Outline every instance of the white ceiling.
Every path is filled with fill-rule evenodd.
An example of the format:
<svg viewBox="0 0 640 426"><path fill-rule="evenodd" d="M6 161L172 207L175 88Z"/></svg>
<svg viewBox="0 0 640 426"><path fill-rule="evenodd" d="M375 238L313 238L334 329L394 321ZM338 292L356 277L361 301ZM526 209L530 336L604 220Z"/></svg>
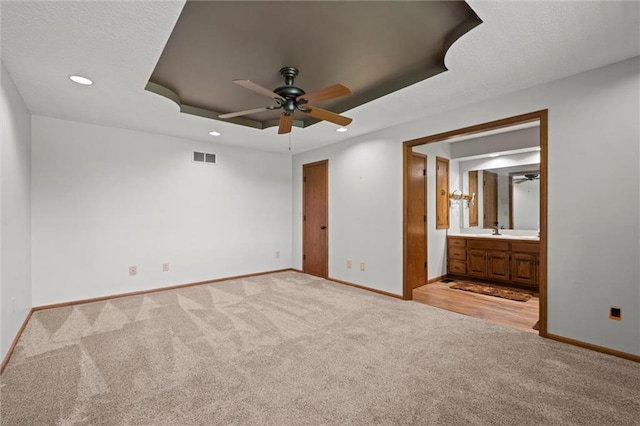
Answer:
<svg viewBox="0 0 640 426"><path fill-rule="evenodd" d="M277 152L288 152L289 135L277 135L277 127L259 130L180 113L176 104L144 89L183 6L184 1L18 1L2 0L0 4L2 59L29 108L33 114L227 144ZM640 52L640 3L636 1L624 2L516 2L467 0L469 4L484 22L463 37L450 48L445 59L449 71L346 112L354 120L347 133L336 133L334 124L320 123L304 129L294 128L291 135L294 154L409 121L440 111L447 110L638 56ZM94 86L84 87L70 82L67 77L73 73L94 79ZM208 135L212 129L223 134L215 138Z"/></svg>

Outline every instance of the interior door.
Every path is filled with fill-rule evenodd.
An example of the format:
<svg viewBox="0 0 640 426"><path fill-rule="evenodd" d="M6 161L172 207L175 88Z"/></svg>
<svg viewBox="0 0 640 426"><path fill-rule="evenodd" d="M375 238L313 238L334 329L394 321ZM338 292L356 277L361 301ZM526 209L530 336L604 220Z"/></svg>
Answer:
<svg viewBox="0 0 640 426"><path fill-rule="evenodd" d="M328 160L303 165L303 268L303 272L325 278L328 278Z"/></svg>
<svg viewBox="0 0 640 426"><path fill-rule="evenodd" d="M497 216L498 209L497 188L497 174L487 171L483 171L483 228L493 228L498 221Z"/></svg>
<svg viewBox="0 0 640 426"><path fill-rule="evenodd" d="M426 178L427 156L419 153L412 153L410 159L410 170L408 182L408 207L407 226L408 252L407 278L412 288L416 288L425 285L427 281L426 204Z"/></svg>

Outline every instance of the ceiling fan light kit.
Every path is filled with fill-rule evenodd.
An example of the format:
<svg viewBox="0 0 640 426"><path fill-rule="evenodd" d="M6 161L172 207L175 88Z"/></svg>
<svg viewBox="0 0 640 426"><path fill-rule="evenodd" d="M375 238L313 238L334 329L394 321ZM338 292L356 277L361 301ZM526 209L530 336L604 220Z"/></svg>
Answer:
<svg viewBox="0 0 640 426"><path fill-rule="evenodd" d="M298 69L294 67L283 67L279 70L284 80L284 85L277 88L272 91L248 80L233 80L234 83L261 95L272 98L276 104L268 106L224 114L220 114L218 117L224 119L246 115L264 111L281 109L278 134L290 134L293 124L294 113L299 112L320 120L328 121L341 126L345 126L351 123L352 119L345 116L310 105L309 102L317 102L337 98L351 94L350 89L340 83L309 93L294 85L295 79L298 75Z"/></svg>

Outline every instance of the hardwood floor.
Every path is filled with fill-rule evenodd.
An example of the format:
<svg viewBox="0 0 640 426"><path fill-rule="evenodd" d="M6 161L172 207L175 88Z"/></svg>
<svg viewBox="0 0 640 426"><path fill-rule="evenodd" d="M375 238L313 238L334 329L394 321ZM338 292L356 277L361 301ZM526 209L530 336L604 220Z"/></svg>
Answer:
<svg viewBox="0 0 640 426"><path fill-rule="evenodd" d="M539 298L535 296L525 302L516 301L459 290L448 288L452 283L437 282L413 289L413 299L417 302L482 319L491 322L509 326L524 331L538 334L538 331L532 328L538 320L539 312Z"/></svg>

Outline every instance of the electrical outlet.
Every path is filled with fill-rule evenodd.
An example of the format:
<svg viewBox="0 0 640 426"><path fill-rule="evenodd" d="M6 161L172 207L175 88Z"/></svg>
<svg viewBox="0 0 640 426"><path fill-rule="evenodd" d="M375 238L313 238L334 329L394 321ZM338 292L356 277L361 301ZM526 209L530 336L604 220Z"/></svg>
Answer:
<svg viewBox="0 0 640 426"><path fill-rule="evenodd" d="M362 261L360 263L360 270L363 271L365 270L365 263L366 262Z"/></svg>
<svg viewBox="0 0 640 426"><path fill-rule="evenodd" d="M169 263L163 263L162 266L162 271L164 272L168 272L169 270Z"/></svg>
<svg viewBox="0 0 640 426"><path fill-rule="evenodd" d="M275 254L276 259L279 259L280 257L280 251L276 251Z"/></svg>
<svg viewBox="0 0 640 426"><path fill-rule="evenodd" d="M132 276L137 274L137 267L135 266L130 266L129 269L129 275Z"/></svg>
<svg viewBox="0 0 640 426"><path fill-rule="evenodd" d="M347 269L351 269L352 265L352 263L351 259L347 259L346 262L346 267Z"/></svg>
<svg viewBox="0 0 640 426"><path fill-rule="evenodd" d="M620 321L621 321L621 308L618 306L611 306L610 309L610 313L609 318L613 320Z"/></svg>

